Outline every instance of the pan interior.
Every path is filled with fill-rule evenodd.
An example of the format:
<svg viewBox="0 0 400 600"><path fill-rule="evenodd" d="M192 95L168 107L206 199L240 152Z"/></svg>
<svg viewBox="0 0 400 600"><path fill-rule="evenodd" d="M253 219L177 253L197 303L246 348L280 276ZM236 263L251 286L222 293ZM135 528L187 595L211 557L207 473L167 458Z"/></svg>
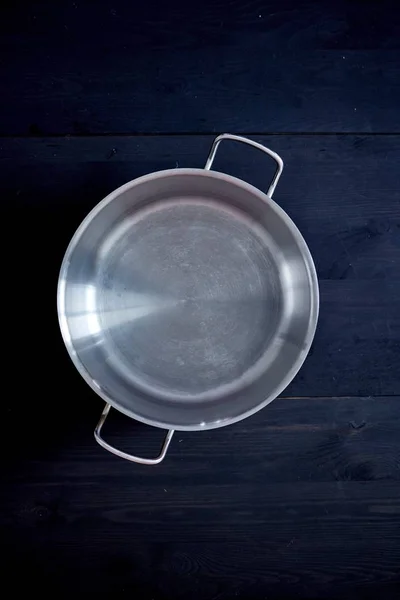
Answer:
<svg viewBox="0 0 400 600"><path fill-rule="evenodd" d="M256 376L258 367L278 331L282 314L283 296L273 241L264 229L240 210L200 198L176 199L155 203L129 217L110 231L100 247L94 283L95 314L104 337L103 349L108 362L125 380L151 394L185 400L226 394L233 387L237 389Z"/></svg>
<svg viewBox="0 0 400 600"><path fill-rule="evenodd" d="M273 399L287 386L302 364L313 338L318 312L318 288L312 259L301 235L285 213L260 191L230 176L198 169L178 169L149 175L129 183L117 190L95 207L77 230L65 255L59 278L58 307L61 330L71 358L88 384L109 403L129 416L159 427L187 430L220 427L250 415Z"/></svg>

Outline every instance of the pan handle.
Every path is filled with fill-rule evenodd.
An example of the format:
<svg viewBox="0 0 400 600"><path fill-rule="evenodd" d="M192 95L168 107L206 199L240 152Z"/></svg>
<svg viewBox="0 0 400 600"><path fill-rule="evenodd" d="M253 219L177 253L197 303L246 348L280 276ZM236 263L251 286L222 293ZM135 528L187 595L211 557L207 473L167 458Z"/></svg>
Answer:
<svg viewBox="0 0 400 600"><path fill-rule="evenodd" d="M230 140L245 143L258 149L264 152L274 159L277 164L277 167L274 176L267 192L268 197L272 198L272 194L274 193L276 186L282 173L284 164L280 156L273 151L259 143L247 138L230 134L221 134L215 138L205 165L205 170L210 170L214 161L218 146L222 140Z"/></svg>
<svg viewBox="0 0 400 600"><path fill-rule="evenodd" d="M98 423L94 432L94 436L96 440L103 448L116 455L129 461L147 465L155 465L160 463L164 459L174 432L174 430L169 430L164 441L162 448L158 457L153 459L149 458L144 458L132 455L129 454L117 449L106 442L104 440L101 436L101 430L109 412L111 405L106 403Z"/></svg>

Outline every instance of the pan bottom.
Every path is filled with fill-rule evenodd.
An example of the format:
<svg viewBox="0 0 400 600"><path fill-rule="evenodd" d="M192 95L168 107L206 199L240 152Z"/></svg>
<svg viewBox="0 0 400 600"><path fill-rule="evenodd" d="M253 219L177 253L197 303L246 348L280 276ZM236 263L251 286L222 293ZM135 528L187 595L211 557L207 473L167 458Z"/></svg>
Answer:
<svg viewBox="0 0 400 600"><path fill-rule="evenodd" d="M274 341L278 336L284 313L284 297L279 269L279 252L267 231L242 211L212 200L176 198L171 200L155 203L126 217L106 233L98 250L94 283L94 313L102 333L102 351L109 366L131 385L159 398L172 398L176 401L220 396L245 386L263 372L270 353L274 353Z"/></svg>

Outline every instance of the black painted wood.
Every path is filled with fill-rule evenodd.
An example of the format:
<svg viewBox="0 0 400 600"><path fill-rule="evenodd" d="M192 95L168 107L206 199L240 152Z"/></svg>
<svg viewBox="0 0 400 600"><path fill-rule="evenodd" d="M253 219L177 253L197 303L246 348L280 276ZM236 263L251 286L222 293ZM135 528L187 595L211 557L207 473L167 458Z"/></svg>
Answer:
<svg viewBox="0 0 400 600"><path fill-rule="evenodd" d="M18 223L18 240L30 260L27 270L18 269L13 286L20 328L30 333L16 351L23 373L3 401L3 482L0 521L5 552L4 569L16 592L27 584L19 575L22 571L31 589L67 598L74 594L102 597L179 598L329 598L354 599L397 598L400 584L399 545L399 387L399 193L397 136L281 136L257 137L281 153L287 166L275 197L300 226L314 255L320 276L321 314L315 342L306 363L284 396L251 418L228 428L202 433L176 433L165 462L157 468L138 467L112 456L96 445L91 434L103 405L80 377L69 360L59 334L54 305L58 267L72 231L100 198L125 181L153 170L183 166L202 166L212 139L208 136L132 137L1 139L0 162L3 205L13 210L12 224ZM125 450L155 455L164 432L138 424L113 411L104 431L106 438ZM273 169L260 153L228 143L217 158L216 166L264 188ZM26 290L30 290L30 311L26 311Z"/></svg>
<svg viewBox="0 0 400 600"><path fill-rule="evenodd" d="M299 226L314 256L320 281L321 309L318 329L311 353L300 373L285 392L290 395L315 396L400 394L399 378L400 366L400 205L399 136L260 136L256 138L281 153L287 165L274 197ZM57 352L60 378L69 363L61 341L55 316L52 323L47 315L54 314L54 297L59 267L66 247L73 232L88 211L107 193L128 180L148 172L178 166L202 167L212 140L212 136L168 137L147 137L2 139L1 153L3 200L25 219L19 223L19 234L26 247L34 249L34 263L22 281L18 275L16 285L21 287L21 314L24 315L24 291L29 285L37 291L31 301L37 316L33 323L26 314L27 323L46 344ZM275 166L263 154L240 144L225 143L214 165L266 189ZM41 370L33 357L29 362L32 380L42 381ZM66 385L74 397L82 386L68 381ZM43 393L52 402L53 384L49 382Z"/></svg>
<svg viewBox="0 0 400 600"><path fill-rule="evenodd" d="M57 422L57 406L50 413L57 431L44 444L45 426L20 437L26 455L14 460L11 471L4 473L14 492L4 500L0 523L9 541L6 558L12 572L21 568L35 588L67 595L73 592L119 596L135 592L145 598L265 598L296 598L370 598L379 591L387 598L395 598L395 585L399 583L399 450L400 422L396 418L400 397L378 398L279 399L250 419L227 428L201 433L177 433L166 461L157 468L138 467L112 456L95 444L90 433L100 402L64 413L63 422ZM114 412L104 434L114 443L133 451L153 452L161 432L135 423ZM17 577L13 589L20 587Z"/></svg>
<svg viewBox="0 0 400 600"><path fill-rule="evenodd" d="M46 526L39 528L41 535L21 539L13 529L16 544L24 542L24 548L15 551L15 545L9 551L4 566L13 565L6 575L13 583L13 589L18 592L23 586L22 578L17 575L22 570L31 589L65 598L78 593L91 598L124 598L130 595L148 600L185 599L189 597L195 600L232 600L238 598L249 600L272 599L318 599L373 600L379 594L387 600L398 600L398 543L390 534L390 515L385 516L389 527L380 530L380 523L364 528L352 526L352 514L346 511L347 506L358 503L357 494L351 494L347 503L340 504L344 510L341 520L327 518L323 525L317 518L307 529L303 538L302 529L291 525L283 530L280 538L270 538L270 531L277 532L275 523L265 530L265 542L254 541L197 543L165 540L160 542L136 542L134 528L118 525L113 521L103 529L94 521L86 527L74 528L62 527L58 535L52 534ZM384 487L382 492L388 495L388 488Z"/></svg>
<svg viewBox="0 0 400 600"><path fill-rule="evenodd" d="M10 240L2 256L3 308L2 337L9 359L3 369L0 513L3 593L63 597L219 600L399 599L400 591L400 422L397 417L400 400L400 229L399 10L396 2L259 0L169 1L73 0L14 2L4 5L0 19L0 182L4 240ZM103 404L84 382L68 358L58 330L55 296L59 265L70 236L88 211L105 195L128 180L158 169L203 165L215 131L249 132L281 154L287 167L274 197L300 228L314 256L320 280L322 314L310 356L283 396L246 421L212 432L176 433L165 462L156 468L141 467L115 458L95 444L92 433ZM225 144L214 166L266 189L274 168L262 154L235 144ZM113 411L103 434L120 448L149 455L156 454L164 432L138 424Z"/></svg>
<svg viewBox="0 0 400 600"><path fill-rule="evenodd" d="M321 279L390 280L399 277L398 263L400 259L400 181L399 158L400 136L252 136L281 154L285 163L285 168L274 198L288 213L299 227L310 247ZM30 218L46 219L53 224L46 233L44 221L42 232L58 240L62 251L76 227L92 207L103 197L117 187L138 176L159 170L178 167L203 167L214 136L164 136L140 137L2 139L0 145L3 195L18 209L28 210ZM216 169L230 173L266 190L276 166L264 154L241 144L227 142L222 144L214 164Z"/></svg>
<svg viewBox="0 0 400 600"><path fill-rule="evenodd" d="M217 482L220 487L238 487L237 494L225 494L217 501L221 505L237 503L240 486L272 486L294 483L315 483L400 481L400 420L396 418L400 405L400 396L319 398L281 397L253 416L232 426L204 432L176 432L166 460L154 469L137 467L106 452L93 441L92 433L102 408L101 400L84 387L82 394L76 395L62 415L57 400L50 406L40 402L23 412L10 406L6 416L7 430L20 439L15 454L7 459L14 467L6 473L20 489L23 503L37 489L48 489L67 481L72 493L90 502L92 485L101 486L104 478L120 486L119 502L128 474L136 488L135 502L145 502L149 486L157 486L160 511L167 509L169 496L164 497L164 489L171 490L183 505L191 495L186 486L188 473L196 474L191 484L207 487L207 493L213 494L212 486ZM118 447L145 455L155 454L166 432L137 423L113 409L104 428L104 437ZM95 493L95 503L112 502L114 485L107 485L100 495ZM215 524L210 531L204 531L201 538L216 540ZM24 506L13 503L12 507L16 516ZM159 535L166 535L169 525L166 521ZM145 524L135 534L146 536ZM187 524L182 523L180 536L184 536ZM205 497L196 499L199 505L207 503ZM179 536L175 528L170 535ZM54 424L49 432L49 422Z"/></svg>
<svg viewBox="0 0 400 600"><path fill-rule="evenodd" d="M2 93L0 97L0 133L28 135L65 133L212 132L226 130L234 132L400 132L400 91L399 12L394 0L369 1L322 0L318 2L282 0L278 3L265 0L195 0L189 3L183 0L132 2L121 0L72 0L22 2L15 0L4 7L0 23L2 60L0 66Z"/></svg>

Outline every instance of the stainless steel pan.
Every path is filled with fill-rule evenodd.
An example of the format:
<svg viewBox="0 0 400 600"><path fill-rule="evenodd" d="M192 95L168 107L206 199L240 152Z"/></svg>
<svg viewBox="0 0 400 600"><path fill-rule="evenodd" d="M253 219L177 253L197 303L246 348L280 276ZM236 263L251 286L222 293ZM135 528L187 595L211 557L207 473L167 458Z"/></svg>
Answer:
<svg viewBox="0 0 400 600"><path fill-rule="evenodd" d="M95 432L96 440L109 451L134 462L157 464L164 458L174 430L201 430L225 426L250 416L278 396L298 372L309 350L317 323L319 299L317 279L312 257L301 235L289 216L271 199L284 165L278 155L260 144L242 137L225 134L215 139L204 169L174 169L146 175L128 183L110 194L91 211L73 236L62 263L58 287L58 315L63 338L72 360L85 380L107 403ZM219 144L223 139L247 143L276 160L276 173L266 194L237 178L210 170ZM111 406L139 421L169 430L160 455L153 460L127 454L109 445L101 436L101 428Z"/></svg>

